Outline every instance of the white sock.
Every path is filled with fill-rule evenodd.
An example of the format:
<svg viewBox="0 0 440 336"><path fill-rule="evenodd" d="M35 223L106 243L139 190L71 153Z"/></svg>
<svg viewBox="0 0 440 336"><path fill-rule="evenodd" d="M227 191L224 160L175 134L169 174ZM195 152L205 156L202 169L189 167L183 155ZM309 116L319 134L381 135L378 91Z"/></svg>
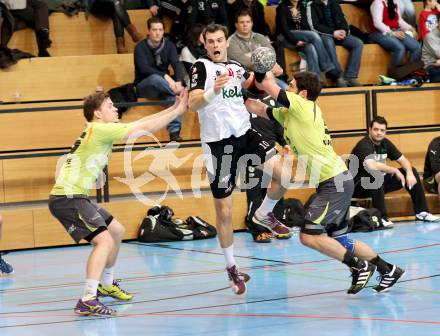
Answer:
<svg viewBox="0 0 440 336"><path fill-rule="evenodd" d="M275 200L271 199L266 195L262 203L256 212L261 216L266 216L270 211L271 213L273 209L279 200Z"/></svg>
<svg viewBox="0 0 440 336"><path fill-rule="evenodd" d="M104 268L104 270L101 276L101 282L102 286L106 288L109 287L113 284L114 276L114 267L109 267L111 268Z"/></svg>
<svg viewBox="0 0 440 336"><path fill-rule="evenodd" d="M82 299L84 301L90 300L91 299L97 295L97 290L99 282L98 280L92 279L86 279L85 284L84 291Z"/></svg>
<svg viewBox="0 0 440 336"><path fill-rule="evenodd" d="M226 248L222 248L224 255L226 263L226 265L228 268L234 265L236 265L236 262L234 258L233 249L233 245L230 246Z"/></svg>

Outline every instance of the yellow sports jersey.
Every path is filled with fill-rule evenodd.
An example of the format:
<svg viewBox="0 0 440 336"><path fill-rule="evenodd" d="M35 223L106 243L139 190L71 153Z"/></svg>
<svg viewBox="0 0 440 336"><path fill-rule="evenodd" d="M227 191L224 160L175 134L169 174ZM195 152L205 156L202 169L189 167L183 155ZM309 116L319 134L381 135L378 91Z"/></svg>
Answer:
<svg viewBox="0 0 440 336"><path fill-rule="evenodd" d="M341 158L335 153L331 143L331 139L327 127L324 122L320 108L312 101L307 100L292 92L285 92L290 104L289 108L274 108L272 113L274 118L284 127L284 135L288 143L297 156L299 161L304 164L311 183L315 184L331 178L347 170L346 166Z"/></svg>
<svg viewBox="0 0 440 336"><path fill-rule="evenodd" d="M60 170L55 184L50 193L52 195L89 195L90 191L94 186L98 177L108 162L112 151L112 146L114 141L123 139L127 135L133 124L115 123L102 123L90 122L84 131L74 144L66 158Z"/></svg>

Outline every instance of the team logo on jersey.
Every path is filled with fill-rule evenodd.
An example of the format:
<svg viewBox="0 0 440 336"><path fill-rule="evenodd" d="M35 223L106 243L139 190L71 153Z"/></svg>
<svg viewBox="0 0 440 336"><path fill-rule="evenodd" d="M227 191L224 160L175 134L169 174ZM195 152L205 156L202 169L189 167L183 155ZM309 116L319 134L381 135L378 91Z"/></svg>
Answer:
<svg viewBox="0 0 440 336"><path fill-rule="evenodd" d="M197 84L198 74L194 72L193 72L191 80L191 87L195 87Z"/></svg>
<svg viewBox="0 0 440 336"><path fill-rule="evenodd" d="M198 4L198 10L202 11L206 10L204 8L204 2L203 1L199 1Z"/></svg>
<svg viewBox="0 0 440 336"><path fill-rule="evenodd" d="M232 77L234 76L234 72L231 68L227 68L228 70L228 74L231 78Z"/></svg>
<svg viewBox="0 0 440 336"><path fill-rule="evenodd" d="M211 5L212 9L216 10L220 7L219 6L217 2L213 2Z"/></svg>
<svg viewBox="0 0 440 336"><path fill-rule="evenodd" d="M243 97L241 88L234 86L234 88L228 88L230 89L224 88L222 90L222 95L223 99L234 98L239 97Z"/></svg>

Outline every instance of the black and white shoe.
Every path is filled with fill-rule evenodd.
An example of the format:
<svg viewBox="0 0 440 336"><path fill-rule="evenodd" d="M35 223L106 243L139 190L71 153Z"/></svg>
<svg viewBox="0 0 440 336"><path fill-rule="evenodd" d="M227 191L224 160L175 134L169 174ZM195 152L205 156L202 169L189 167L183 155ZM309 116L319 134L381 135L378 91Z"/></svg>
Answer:
<svg viewBox="0 0 440 336"><path fill-rule="evenodd" d="M391 272L378 276L379 284L373 287L373 290L377 292L385 292L389 290L403 275L405 271L402 269L394 265L391 271Z"/></svg>
<svg viewBox="0 0 440 336"><path fill-rule="evenodd" d="M375 271L376 270L376 266L366 261L364 261L365 265L364 267L359 269L360 268L351 267L352 284L351 286L347 291L348 294L356 294L364 288Z"/></svg>

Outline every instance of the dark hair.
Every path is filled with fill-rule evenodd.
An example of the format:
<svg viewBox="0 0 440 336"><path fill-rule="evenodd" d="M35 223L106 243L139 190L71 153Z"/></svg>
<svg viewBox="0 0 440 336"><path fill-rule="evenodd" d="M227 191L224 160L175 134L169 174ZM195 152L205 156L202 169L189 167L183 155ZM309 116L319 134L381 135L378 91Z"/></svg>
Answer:
<svg viewBox="0 0 440 336"><path fill-rule="evenodd" d="M200 35L202 34L205 27L203 24L197 23L194 25L189 29L186 41L187 45L190 44L194 46L197 46L198 44Z"/></svg>
<svg viewBox="0 0 440 336"><path fill-rule="evenodd" d="M108 94L104 92L99 92L91 94L84 99L83 108L83 112L85 119L89 122L93 120L94 116L94 111L99 109L103 103L105 99L109 98Z"/></svg>
<svg viewBox="0 0 440 336"><path fill-rule="evenodd" d="M307 99L313 101L317 99L321 91L322 87L318 77L315 73L307 71L299 72L294 74L294 78L296 82L296 85L299 91L307 90Z"/></svg>
<svg viewBox="0 0 440 336"><path fill-rule="evenodd" d="M377 116L373 118L370 123L369 127L372 128L372 127L375 122L379 124L385 125L387 129L388 125L388 124L385 118L381 116Z"/></svg>
<svg viewBox="0 0 440 336"><path fill-rule="evenodd" d="M164 28L164 24L162 20L163 19L161 19L156 16L152 16L154 17L150 17L147 21L147 25L148 29L150 29L152 25L152 24L161 23Z"/></svg>
<svg viewBox="0 0 440 336"><path fill-rule="evenodd" d="M250 20L253 21L252 15L250 11L246 9L242 10L241 10L236 13L235 18L235 23L237 23L240 16L241 17L248 16L252 19Z"/></svg>
<svg viewBox="0 0 440 336"><path fill-rule="evenodd" d="M224 34L226 39L228 38L228 28L222 25L212 23L206 26L203 32L203 38L206 44L206 34L209 33L214 33L218 31L223 31Z"/></svg>

